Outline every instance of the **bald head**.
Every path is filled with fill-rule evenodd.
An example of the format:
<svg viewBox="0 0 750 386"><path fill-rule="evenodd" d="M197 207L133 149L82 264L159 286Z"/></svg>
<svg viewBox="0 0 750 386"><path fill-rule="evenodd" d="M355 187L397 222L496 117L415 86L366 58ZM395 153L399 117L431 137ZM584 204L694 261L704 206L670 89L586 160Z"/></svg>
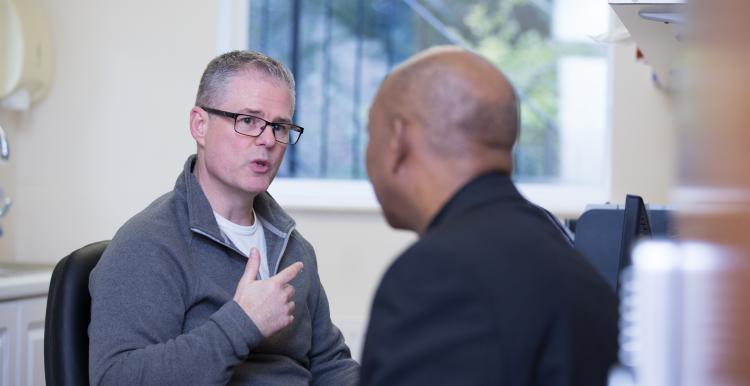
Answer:
<svg viewBox="0 0 750 386"><path fill-rule="evenodd" d="M508 161L517 137L519 124L517 99L512 86L505 76L490 62L478 55L457 47L437 47L425 51L413 57L396 68L383 83L378 99L383 102L384 113L391 116L401 116L417 121L429 144L444 156L453 154L464 157L469 150L480 156L482 151L507 153Z"/></svg>
<svg viewBox="0 0 750 386"><path fill-rule="evenodd" d="M518 105L514 90L509 82L498 69L484 58L463 49L452 47L439 47L422 52L397 67L382 84L369 112L369 136L365 166L388 223L397 228L423 232L435 214L455 192L475 177L492 171L510 174L512 170L512 151L518 132Z"/></svg>

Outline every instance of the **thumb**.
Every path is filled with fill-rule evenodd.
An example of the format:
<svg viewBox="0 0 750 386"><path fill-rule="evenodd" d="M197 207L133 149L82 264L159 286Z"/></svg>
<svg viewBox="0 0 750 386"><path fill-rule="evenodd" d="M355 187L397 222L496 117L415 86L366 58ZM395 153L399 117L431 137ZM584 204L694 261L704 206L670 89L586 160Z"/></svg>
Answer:
<svg viewBox="0 0 750 386"><path fill-rule="evenodd" d="M258 251L256 248L252 248L243 275L242 280L251 282L255 280L258 274L260 263L260 256Z"/></svg>

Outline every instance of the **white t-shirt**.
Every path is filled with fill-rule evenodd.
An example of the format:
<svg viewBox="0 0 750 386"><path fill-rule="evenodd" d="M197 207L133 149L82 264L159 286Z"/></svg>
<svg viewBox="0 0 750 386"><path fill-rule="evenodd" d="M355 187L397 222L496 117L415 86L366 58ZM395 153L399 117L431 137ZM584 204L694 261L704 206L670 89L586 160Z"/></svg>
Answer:
<svg viewBox="0 0 750 386"><path fill-rule="evenodd" d="M258 249L261 258L259 270L261 279L266 279L270 276L269 271L264 231L257 216L253 210L254 223L249 226L245 226L234 223L214 212L217 223L221 231L244 255L249 257L250 251L253 248Z"/></svg>

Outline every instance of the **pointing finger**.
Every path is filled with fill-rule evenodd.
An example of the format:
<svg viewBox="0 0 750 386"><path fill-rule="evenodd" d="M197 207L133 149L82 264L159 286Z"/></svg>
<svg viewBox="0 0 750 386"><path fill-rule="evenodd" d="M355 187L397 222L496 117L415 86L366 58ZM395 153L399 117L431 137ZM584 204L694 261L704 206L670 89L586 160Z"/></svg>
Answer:
<svg viewBox="0 0 750 386"><path fill-rule="evenodd" d="M303 268L303 263L299 262L296 262L283 270L276 275L274 279L284 284L289 282L295 278Z"/></svg>

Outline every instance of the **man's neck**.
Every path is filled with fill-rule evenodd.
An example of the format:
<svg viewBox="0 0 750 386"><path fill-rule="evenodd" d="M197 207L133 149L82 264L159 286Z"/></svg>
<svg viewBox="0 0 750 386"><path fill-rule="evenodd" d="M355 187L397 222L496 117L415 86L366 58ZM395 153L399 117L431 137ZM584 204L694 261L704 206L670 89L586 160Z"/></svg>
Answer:
<svg viewBox="0 0 750 386"><path fill-rule="evenodd" d="M415 231L422 237L435 217L440 211L454 196L463 187L478 176L494 170L503 171L503 167L499 167L494 164L488 163L484 164L472 163L461 165L457 162L453 164L453 168L448 165L439 166L419 174L418 181L415 185L417 200L414 204L417 211Z"/></svg>
<svg viewBox="0 0 750 386"><path fill-rule="evenodd" d="M463 178L447 175L446 170L439 170L437 171L426 171L417 177L417 181L412 185L414 189L413 197L417 198L413 203L415 221L413 230L417 232L420 237L424 235L433 219L438 213L461 187L468 181Z"/></svg>
<svg viewBox="0 0 750 386"><path fill-rule="evenodd" d="M214 211L226 219L236 224L246 226L253 225L255 221L254 211L252 209L252 205L247 209L244 207L232 208L224 212L214 209ZM212 207L213 210L213 204Z"/></svg>
<svg viewBox="0 0 750 386"><path fill-rule="evenodd" d="M193 172L207 199L213 211L228 220L239 225L253 225L255 220L253 211L253 207L255 196L250 195L245 192L231 191L227 191L223 185L211 179L200 163L197 162Z"/></svg>

